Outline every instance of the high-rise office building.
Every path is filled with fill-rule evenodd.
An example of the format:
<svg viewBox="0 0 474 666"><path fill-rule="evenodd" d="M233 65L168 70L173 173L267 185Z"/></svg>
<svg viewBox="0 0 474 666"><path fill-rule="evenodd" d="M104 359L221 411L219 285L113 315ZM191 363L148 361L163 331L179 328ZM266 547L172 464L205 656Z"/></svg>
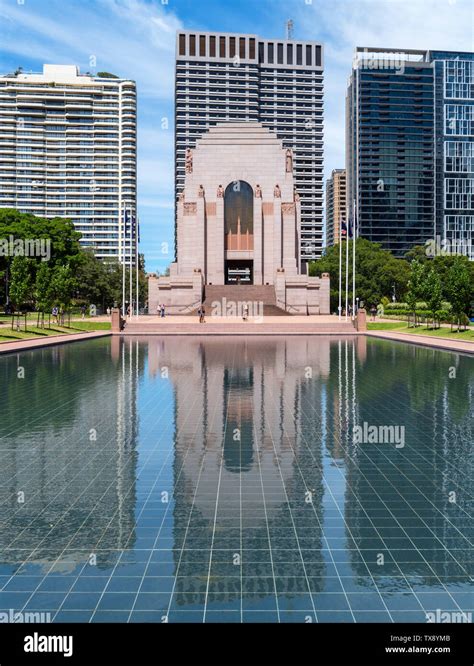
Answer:
<svg viewBox="0 0 474 666"><path fill-rule="evenodd" d="M346 222L347 205L346 190L346 169L334 169L330 177L326 183L326 248L337 244L340 240L341 224Z"/></svg>
<svg viewBox="0 0 474 666"><path fill-rule="evenodd" d="M422 245L438 236L449 243L472 240L474 225L473 137L474 133L474 85L473 54L416 50L372 49L357 47L346 99L346 161L349 201L355 200L359 235L381 244L401 257L414 245Z"/></svg>
<svg viewBox="0 0 474 666"><path fill-rule="evenodd" d="M76 66L44 65L43 74L24 74L20 72L0 77L0 207L9 207L44 217L62 217L71 219L77 231L81 232L83 246L92 248L98 258L130 261L130 225L125 229L123 209L136 215L136 89L133 81L107 76L80 75Z"/></svg>
<svg viewBox="0 0 474 666"><path fill-rule="evenodd" d="M196 141L213 125L227 121L258 121L275 133L285 147L293 150L295 183L301 199L301 231L300 252L302 264L321 255L323 239L322 205L323 201L323 50L321 43L292 40L263 40L256 35L185 31L177 33L176 57L175 178L176 202L184 184L186 149L195 147Z"/></svg>

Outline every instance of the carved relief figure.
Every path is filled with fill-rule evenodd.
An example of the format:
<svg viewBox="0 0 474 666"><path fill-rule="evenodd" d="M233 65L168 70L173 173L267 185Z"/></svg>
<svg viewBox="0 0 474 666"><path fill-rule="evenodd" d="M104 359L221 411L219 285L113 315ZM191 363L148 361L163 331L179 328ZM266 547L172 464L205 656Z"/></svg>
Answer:
<svg viewBox="0 0 474 666"><path fill-rule="evenodd" d="M178 202L184 202L185 194L184 195L184 190L182 190L179 194L178 200L180 201Z"/></svg>
<svg viewBox="0 0 474 666"><path fill-rule="evenodd" d="M294 200L295 202L299 202L300 200L300 196L295 187L294 189Z"/></svg>
<svg viewBox="0 0 474 666"><path fill-rule="evenodd" d="M190 148L186 148L185 161L185 169L186 173L192 173L193 169L193 156L192 152Z"/></svg>
<svg viewBox="0 0 474 666"><path fill-rule="evenodd" d="M293 156L292 151L289 147L286 151L286 172L290 174L293 170Z"/></svg>
<svg viewBox="0 0 474 666"><path fill-rule="evenodd" d="M259 184L257 184L255 190L255 198L262 198L262 192L261 188Z"/></svg>
<svg viewBox="0 0 474 666"><path fill-rule="evenodd" d="M274 189L274 197L277 198L281 198L281 191L279 185L277 184Z"/></svg>

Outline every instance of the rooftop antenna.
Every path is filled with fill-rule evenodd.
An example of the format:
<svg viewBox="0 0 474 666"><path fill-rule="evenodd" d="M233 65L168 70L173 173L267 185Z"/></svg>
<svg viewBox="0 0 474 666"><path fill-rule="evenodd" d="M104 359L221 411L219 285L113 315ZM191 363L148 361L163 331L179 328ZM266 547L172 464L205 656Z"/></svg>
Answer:
<svg viewBox="0 0 474 666"><path fill-rule="evenodd" d="M291 40L293 39L294 29L294 23L292 19L290 19L285 23L286 31L286 38L287 40Z"/></svg>

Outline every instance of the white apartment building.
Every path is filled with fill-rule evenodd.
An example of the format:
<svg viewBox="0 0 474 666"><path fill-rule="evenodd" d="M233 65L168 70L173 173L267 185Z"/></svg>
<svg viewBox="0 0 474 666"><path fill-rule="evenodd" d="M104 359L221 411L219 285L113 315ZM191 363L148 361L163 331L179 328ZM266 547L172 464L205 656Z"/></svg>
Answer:
<svg viewBox="0 0 474 666"><path fill-rule="evenodd" d="M8 207L47 218L58 217L70 218L82 236L82 246L91 248L99 259L130 260L130 246L134 257L134 239L130 240L132 224L124 225L124 208L136 216L136 90L134 81L107 76L81 75L75 65L45 65L41 74L16 73L0 76L0 207Z"/></svg>

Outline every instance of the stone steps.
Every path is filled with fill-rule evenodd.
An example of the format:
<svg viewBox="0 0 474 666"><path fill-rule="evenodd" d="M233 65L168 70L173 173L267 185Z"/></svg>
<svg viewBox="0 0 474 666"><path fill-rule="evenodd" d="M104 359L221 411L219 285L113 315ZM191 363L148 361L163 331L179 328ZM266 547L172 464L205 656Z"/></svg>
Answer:
<svg viewBox="0 0 474 666"><path fill-rule="evenodd" d="M214 304L218 303L221 309L220 312L225 315L225 308L233 307L239 309L239 314L243 303L249 303L249 313L262 314L262 303L263 305L263 316L288 316L288 313L276 305L276 298L274 286L268 285L207 285L205 288L205 295L204 304L206 312L209 315L214 311ZM192 314L198 313L196 309Z"/></svg>
<svg viewBox="0 0 474 666"><path fill-rule="evenodd" d="M236 321L235 323L213 323L211 318L207 318L205 324L193 323L167 323L161 322L148 324L144 323L127 323L122 334L129 335L314 335L318 334L325 335L354 335L356 332L351 322L331 323L304 323L278 322L260 323Z"/></svg>

